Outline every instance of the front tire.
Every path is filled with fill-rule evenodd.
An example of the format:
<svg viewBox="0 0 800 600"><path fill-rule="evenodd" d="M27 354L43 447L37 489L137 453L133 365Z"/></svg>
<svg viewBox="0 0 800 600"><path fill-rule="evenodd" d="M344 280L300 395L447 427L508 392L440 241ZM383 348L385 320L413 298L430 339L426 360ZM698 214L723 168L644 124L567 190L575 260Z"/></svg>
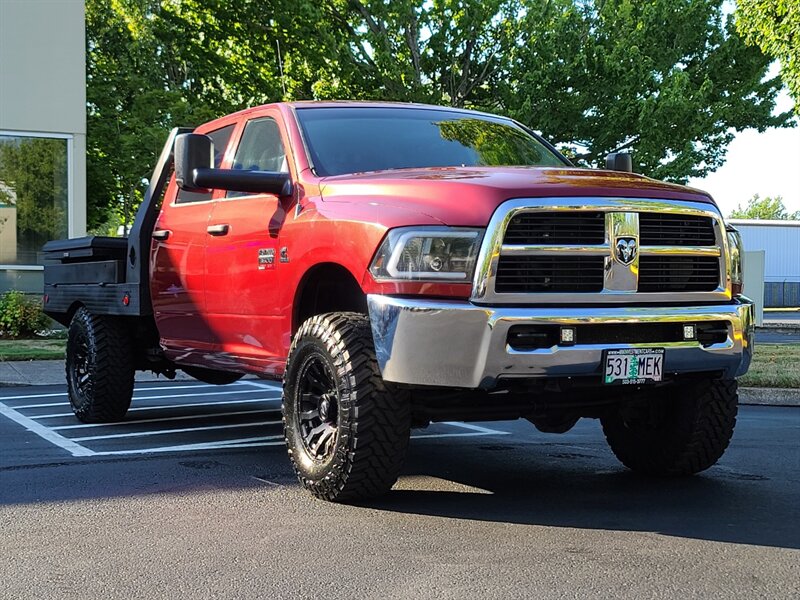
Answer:
<svg viewBox="0 0 800 600"><path fill-rule="evenodd" d="M66 373L69 400L76 418L85 423L103 423L119 421L125 416L132 400L135 372L132 335L119 318L103 315L94 315L82 306L72 318L69 328L66 355Z"/></svg>
<svg viewBox="0 0 800 600"><path fill-rule="evenodd" d="M709 468L720 459L727 447L734 431L738 406L737 380L705 380L688 384L679 384L654 391L653 396L609 414L601 419L604 433L611 449L623 464L634 471L656 475L684 476L694 474Z"/></svg>
<svg viewBox="0 0 800 600"><path fill-rule="evenodd" d="M290 350L284 379L283 406L284 433L290 459L301 484L316 497L331 501L354 501L379 496L387 492L397 480L404 460L410 436L411 418L410 398L407 392L382 380L375 356L370 324L366 315L354 313L332 313L313 317L302 324L295 337Z"/></svg>

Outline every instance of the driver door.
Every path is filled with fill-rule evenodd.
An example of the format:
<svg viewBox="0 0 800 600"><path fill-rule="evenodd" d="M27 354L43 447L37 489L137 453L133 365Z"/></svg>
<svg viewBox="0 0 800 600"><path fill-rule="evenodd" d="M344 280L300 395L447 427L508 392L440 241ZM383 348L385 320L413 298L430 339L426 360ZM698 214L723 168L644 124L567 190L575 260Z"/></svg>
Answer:
<svg viewBox="0 0 800 600"><path fill-rule="evenodd" d="M225 196L214 200L207 229L205 293L207 320L219 345L217 359L221 365L245 363L268 372L285 360L280 331L282 321L278 301L278 287L280 283L280 233L286 214L280 198L273 194L256 194L228 191ZM278 111L270 111L249 119L245 125L233 158L232 169L288 172L285 147Z"/></svg>

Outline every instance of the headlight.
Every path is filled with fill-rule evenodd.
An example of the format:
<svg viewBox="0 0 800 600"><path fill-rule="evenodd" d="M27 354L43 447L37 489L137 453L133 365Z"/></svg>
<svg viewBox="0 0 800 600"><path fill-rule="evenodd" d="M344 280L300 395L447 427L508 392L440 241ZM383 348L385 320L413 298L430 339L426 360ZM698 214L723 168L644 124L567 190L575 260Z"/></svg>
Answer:
<svg viewBox="0 0 800 600"><path fill-rule="evenodd" d="M730 252L730 274L732 286L732 294L734 297L743 294L743 288L744 251L742 239L740 232L730 225L726 225L726 230Z"/></svg>
<svg viewBox="0 0 800 600"><path fill-rule="evenodd" d="M484 229L476 229L436 227L404 227L392 230L388 233L371 264L370 271L376 279L413 280L424 280L471 281Z"/></svg>

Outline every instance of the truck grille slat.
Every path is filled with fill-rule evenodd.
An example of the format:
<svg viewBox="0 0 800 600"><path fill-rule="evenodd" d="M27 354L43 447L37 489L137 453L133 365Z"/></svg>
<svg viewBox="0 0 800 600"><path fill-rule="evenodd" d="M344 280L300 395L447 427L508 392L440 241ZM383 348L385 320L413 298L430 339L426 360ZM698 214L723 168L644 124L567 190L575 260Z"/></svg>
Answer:
<svg viewBox="0 0 800 600"><path fill-rule="evenodd" d="M639 262L639 292L688 291L711 291L717 288L719 281L719 268L718 259L713 257L688 256L642 256Z"/></svg>
<svg viewBox="0 0 800 600"><path fill-rule="evenodd" d="M505 243L537 245L544 244L603 244L605 237L605 215L600 212L595 213L576 213L572 214L552 213L522 213L512 218L506 230Z"/></svg>
<svg viewBox="0 0 800 600"><path fill-rule="evenodd" d="M716 238L713 221L710 217L687 215L678 215L666 213L640 213L639 217L640 233L640 245L645 246L712 246L716 244Z"/></svg>
<svg viewBox="0 0 800 600"><path fill-rule="evenodd" d="M523 256L519 257L505 256L500 258L495 288L498 293L529 293L556 292L565 290L576 292L600 292L603 288L604 257L577 257Z"/></svg>

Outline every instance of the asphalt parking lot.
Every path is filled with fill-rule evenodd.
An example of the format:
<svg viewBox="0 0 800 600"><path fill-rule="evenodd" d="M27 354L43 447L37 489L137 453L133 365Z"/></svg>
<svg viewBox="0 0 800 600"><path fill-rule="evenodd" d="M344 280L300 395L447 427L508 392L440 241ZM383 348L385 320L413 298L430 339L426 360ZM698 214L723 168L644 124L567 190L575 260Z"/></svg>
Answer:
<svg viewBox="0 0 800 600"><path fill-rule="evenodd" d="M70 413L63 386L0 388L0 553L0 598L175 598L479 597L798 598L800 573L800 408L742 407L733 445L719 464L700 476L685 480L653 480L635 476L619 466L606 447L597 422L586 421L562 436L541 434L525 422L439 424L415 432L403 476L388 497L359 506L330 505L311 498L297 486L283 448L277 385L250 379L223 388L188 382L139 383L126 422L110 425L81 425Z"/></svg>

